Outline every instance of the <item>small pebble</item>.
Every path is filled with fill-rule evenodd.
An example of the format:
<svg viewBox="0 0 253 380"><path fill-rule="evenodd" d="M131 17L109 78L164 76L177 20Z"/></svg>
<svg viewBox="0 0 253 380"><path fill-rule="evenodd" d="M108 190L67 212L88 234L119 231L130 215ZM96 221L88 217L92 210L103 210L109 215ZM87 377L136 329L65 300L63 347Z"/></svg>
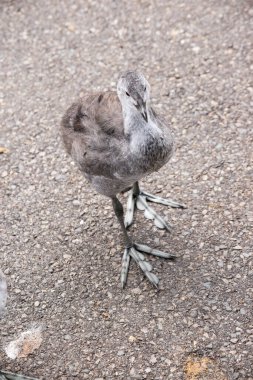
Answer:
<svg viewBox="0 0 253 380"><path fill-rule="evenodd" d="M137 338L134 336L129 336L128 341L132 343L137 341Z"/></svg>
<svg viewBox="0 0 253 380"><path fill-rule="evenodd" d="M149 361L150 363L154 365L157 361L156 357L154 356L156 355L151 355L151 357Z"/></svg>

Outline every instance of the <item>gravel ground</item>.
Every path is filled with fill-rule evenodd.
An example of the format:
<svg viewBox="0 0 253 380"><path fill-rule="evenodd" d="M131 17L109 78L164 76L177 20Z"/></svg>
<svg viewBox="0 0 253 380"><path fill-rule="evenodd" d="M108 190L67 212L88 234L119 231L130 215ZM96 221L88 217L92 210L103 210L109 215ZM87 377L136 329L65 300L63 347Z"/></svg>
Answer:
<svg viewBox="0 0 253 380"><path fill-rule="evenodd" d="M7 311L0 323L1 337L0 368L44 379L126 379L253 380L253 323L252 310L253 282L252 278L253 220L252 189L253 182L252 77L252 2L245 0L184 0L83 1L79 0L25 1L1 1L1 67L2 85L0 146L9 149L1 155L1 261L0 265L7 278L9 290ZM139 212L131 230L140 242L177 254L178 258L174 263L155 258L151 260L161 281L160 292L155 291L142 275L136 266L132 264L127 288L122 292L119 281L123 243L121 234L109 200L95 193L85 181L64 151L57 130L62 113L83 91L114 88L119 74L123 69L137 67L143 71L151 83L153 104L166 113L174 129L178 147L175 155L168 165L143 181L142 185L147 191L171 197L186 204L187 210L157 209L176 226L172 234L159 231ZM42 342L39 348L27 357L14 360L8 358L2 347L31 327L34 323L42 327Z"/></svg>

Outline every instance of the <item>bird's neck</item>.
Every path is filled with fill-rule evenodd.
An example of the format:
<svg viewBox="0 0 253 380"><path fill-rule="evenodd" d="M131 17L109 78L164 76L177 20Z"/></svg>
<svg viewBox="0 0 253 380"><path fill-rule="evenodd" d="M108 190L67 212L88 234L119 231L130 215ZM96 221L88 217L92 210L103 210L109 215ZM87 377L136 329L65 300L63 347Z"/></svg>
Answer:
<svg viewBox="0 0 253 380"><path fill-rule="evenodd" d="M145 129L147 130L150 126L150 115L148 107L147 109L148 121L146 122L139 111L135 108L131 108L122 106L123 112L124 125L124 129L125 135L129 136L138 134L140 132L144 133L143 132L144 128Z"/></svg>
<svg viewBox="0 0 253 380"><path fill-rule="evenodd" d="M150 156L151 151L159 152L163 147L164 143L164 137L162 131L156 123L150 116L150 112L147 108L148 117L148 121L146 122L138 110L130 111L123 111L124 123L124 127L125 135L129 138L129 143L128 147L132 153L139 157Z"/></svg>

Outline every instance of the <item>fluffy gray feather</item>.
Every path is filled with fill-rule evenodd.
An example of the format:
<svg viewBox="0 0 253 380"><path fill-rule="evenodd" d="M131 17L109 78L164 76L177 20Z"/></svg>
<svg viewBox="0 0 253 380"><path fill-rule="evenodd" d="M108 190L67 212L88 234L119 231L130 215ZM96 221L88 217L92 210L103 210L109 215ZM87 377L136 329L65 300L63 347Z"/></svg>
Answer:
<svg viewBox="0 0 253 380"><path fill-rule="evenodd" d="M173 149L173 139L170 129L163 119L156 114L150 106L149 85L143 75L135 71L128 71L121 76L118 82L117 92L110 91L106 92L86 95L69 108L62 119L61 128L61 134L65 147L87 179L91 182L97 191L107 196L111 197L122 191L150 173L158 170L170 159Z"/></svg>

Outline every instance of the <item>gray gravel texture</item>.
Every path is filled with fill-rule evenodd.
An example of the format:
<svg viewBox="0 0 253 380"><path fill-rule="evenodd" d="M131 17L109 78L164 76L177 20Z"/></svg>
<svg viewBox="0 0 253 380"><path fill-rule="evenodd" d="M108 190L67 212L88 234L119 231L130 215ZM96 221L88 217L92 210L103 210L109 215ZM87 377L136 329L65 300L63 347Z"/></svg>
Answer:
<svg viewBox="0 0 253 380"><path fill-rule="evenodd" d="M252 312L253 280L252 276L253 224L252 188L253 184L252 69L252 2L245 0L169 0L97 1L66 0L22 1L1 1L1 145L10 151L1 154L1 268L7 277L9 294L5 318L0 321L1 339L0 365L2 369L44 379L157 379L198 379L185 369L188 357L211 358L225 379L253 380L253 319ZM123 292L120 287L120 274L123 240L109 200L95 193L65 153L58 135L58 126L63 112L83 91L115 88L119 73L128 68L140 68L151 82L153 105L165 112L174 129L177 142L177 151L170 163L159 172L145 179L141 185L148 191L171 197L188 205L187 210L174 210L155 206L175 227L172 235L158 230L138 212L132 231L138 241L177 254L179 259L173 263L157 258L150 258L161 281L160 292L154 290L135 265L131 266L128 285ZM34 323L43 326L43 342L39 349L25 359L9 360L3 349L4 345ZM210 374L208 379L224 379Z"/></svg>

